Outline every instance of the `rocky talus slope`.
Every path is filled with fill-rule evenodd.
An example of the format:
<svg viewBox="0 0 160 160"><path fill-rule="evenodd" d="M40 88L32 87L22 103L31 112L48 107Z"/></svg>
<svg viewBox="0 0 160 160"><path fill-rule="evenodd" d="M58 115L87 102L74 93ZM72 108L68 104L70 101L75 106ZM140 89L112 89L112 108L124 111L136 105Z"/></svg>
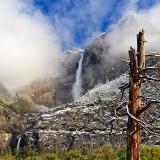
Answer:
<svg viewBox="0 0 160 160"><path fill-rule="evenodd" d="M91 148L95 146L101 146L107 143L112 143L115 147L118 144L125 143L126 132L126 128L127 116L119 117L115 117L114 114L115 108L123 101L128 99L128 91L125 92L122 100L121 98L120 87L128 82L128 76L125 74L114 80L106 82L104 85L100 85L89 91L83 96L75 102L62 105L53 109L50 109L47 113L39 114L29 114L25 115L24 119L26 119L29 127L31 126L26 133L29 138L29 143L33 145L35 140L35 133L38 135L37 142L45 145L50 149L56 149L60 147L69 149L73 147L82 148ZM142 142L148 144L158 144L160 136L160 117L159 110L157 105L153 105L149 111L144 114L140 119L150 125L147 129L152 131L150 132L143 130L143 135ZM154 98L159 97L159 90L160 86L157 82L156 89L152 83L149 85L144 84L144 92L145 98ZM122 109L121 113L125 114L127 110ZM156 134L151 133L156 130ZM113 126L109 123L112 121Z"/></svg>

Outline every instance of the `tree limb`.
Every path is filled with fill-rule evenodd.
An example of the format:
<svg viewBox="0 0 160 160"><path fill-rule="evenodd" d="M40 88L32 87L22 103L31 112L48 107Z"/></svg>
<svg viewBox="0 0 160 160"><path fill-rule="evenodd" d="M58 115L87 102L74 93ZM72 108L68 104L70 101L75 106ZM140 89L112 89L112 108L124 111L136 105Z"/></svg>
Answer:
<svg viewBox="0 0 160 160"><path fill-rule="evenodd" d="M126 83L126 84L118 88L120 89L122 94L121 99L123 98L124 93L127 88L129 88L129 83Z"/></svg>
<svg viewBox="0 0 160 160"><path fill-rule="evenodd" d="M146 106L140 109L137 113L137 115L139 115L149 108L152 104L155 104L160 103L160 101L156 100L152 100L148 102Z"/></svg>
<svg viewBox="0 0 160 160"><path fill-rule="evenodd" d="M156 56L156 57L160 56L160 53L156 52L149 52L151 53L146 53L145 56Z"/></svg>
<svg viewBox="0 0 160 160"><path fill-rule="evenodd" d="M160 79L157 79L148 75L143 76L139 77L143 80L145 79L149 81L158 81L159 83Z"/></svg>
<svg viewBox="0 0 160 160"><path fill-rule="evenodd" d="M129 110L128 105L126 105L127 115L128 113L129 117L138 122L143 126L141 127L149 127L146 123L138 119L134 116L131 114L130 114Z"/></svg>
<svg viewBox="0 0 160 160"><path fill-rule="evenodd" d="M149 67L147 67L143 69L140 69L138 73L141 74L142 74L148 71L149 70L153 70L160 69L160 67L153 65L155 66ZM156 63L156 65L157 65L157 64Z"/></svg>

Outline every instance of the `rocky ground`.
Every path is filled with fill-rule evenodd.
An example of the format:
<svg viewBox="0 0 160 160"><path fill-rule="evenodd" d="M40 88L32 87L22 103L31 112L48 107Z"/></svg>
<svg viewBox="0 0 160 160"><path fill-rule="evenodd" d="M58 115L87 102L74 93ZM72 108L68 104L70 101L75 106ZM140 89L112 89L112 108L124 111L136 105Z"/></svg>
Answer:
<svg viewBox="0 0 160 160"><path fill-rule="evenodd" d="M110 143L115 146L119 144L125 143L126 132L127 122L127 116L121 117L115 117L114 114L115 109L122 101L126 100L128 95L126 91L122 100L121 95L119 87L125 84L129 80L126 74L114 80L106 83L106 84L98 86L88 92L78 100L72 103L65 104L50 110L46 113L28 114L23 118L27 120L29 129L27 130L26 134L30 139L29 143L34 144L35 138L35 132L38 136L38 142L46 146L50 149L55 149L60 147L69 149L73 147L82 148L82 147L91 148L95 146L101 146L107 143ZM148 124L150 124L150 128L147 129L152 131L150 132L143 130L143 137L142 142L146 144L158 144L160 136L159 128L160 124L160 118L158 106L154 105L141 119ZM156 91L150 84L150 88L147 90L148 86L144 86L146 98L151 95L155 98L156 96L159 97L158 90ZM120 112L122 113L126 113L125 109ZM154 130L158 134L152 134ZM111 125L110 121L113 121L113 126ZM157 86L159 88L158 83Z"/></svg>

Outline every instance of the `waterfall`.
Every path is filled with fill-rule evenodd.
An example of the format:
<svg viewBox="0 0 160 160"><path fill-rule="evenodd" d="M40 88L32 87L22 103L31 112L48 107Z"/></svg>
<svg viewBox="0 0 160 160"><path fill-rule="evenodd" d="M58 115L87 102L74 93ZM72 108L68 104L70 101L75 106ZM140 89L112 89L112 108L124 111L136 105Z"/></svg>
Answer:
<svg viewBox="0 0 160 160"><path fill-rule="evenodd" d="M76 72L76 79L73 85L73 89L72 92L74 100L78 99L81 95L82 91L82 76L81 78L82 72L82 64L83 60L84 52L81 52L81 57L78 64L78 68Z"/></svg>
<svg viewBox="0 0 160 160"><path fill-rule="evenodd" d="M16 153L18 154L20 147L21 137L19 137L16 149Z"/></svg>

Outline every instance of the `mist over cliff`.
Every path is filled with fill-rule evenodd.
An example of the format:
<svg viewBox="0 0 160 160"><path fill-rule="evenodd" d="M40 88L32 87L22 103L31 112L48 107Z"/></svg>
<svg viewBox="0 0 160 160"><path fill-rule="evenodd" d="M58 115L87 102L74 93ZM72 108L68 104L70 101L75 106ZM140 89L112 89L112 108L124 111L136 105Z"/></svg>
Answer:
<svg viewBox="0 0 160 160"><path fill-rule="evenodd" d="M57 36L54 31L54 29L51 25L47 19L40 11L33 8L30 4L20 0L4 0L0 2L0 35L1 33L0 40L0 79L9 89L13 90L28 84L32 81L40 78L44 78L48 76L54 76L58 73L59 63L59 57L61 48Z"/></svg>

